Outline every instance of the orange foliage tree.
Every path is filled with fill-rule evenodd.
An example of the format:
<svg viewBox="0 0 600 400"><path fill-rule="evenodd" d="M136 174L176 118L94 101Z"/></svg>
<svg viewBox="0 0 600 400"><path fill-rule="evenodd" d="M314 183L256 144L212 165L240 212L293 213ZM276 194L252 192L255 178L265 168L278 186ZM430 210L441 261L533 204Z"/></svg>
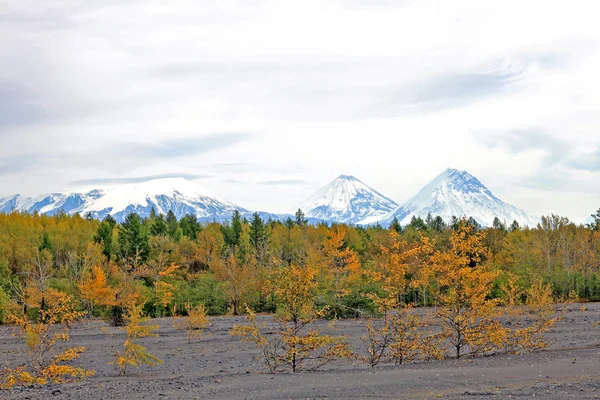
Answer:
<svg viewBox="0 0 600 400"><path fill-rule="evenodd" d="M117 291L109 285L106 274L102 268L98 266L93 266L91 270L85 274L82 280L78 285L79 292L82 299L87 302L89 316L93 316L94 304L100 304L111 305Z"/></svg>

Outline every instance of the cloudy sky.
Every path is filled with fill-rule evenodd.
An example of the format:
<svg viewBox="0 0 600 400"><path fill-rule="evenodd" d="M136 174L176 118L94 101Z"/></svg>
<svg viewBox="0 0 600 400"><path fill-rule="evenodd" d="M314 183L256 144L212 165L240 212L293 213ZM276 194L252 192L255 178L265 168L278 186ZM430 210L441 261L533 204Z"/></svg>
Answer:
<svg viewBox="0 0 600 400"><path fill-rule="evenodd" d="M25 194L119 183L161 176L184 176L244 207L278 212L289 210L339 174L352 174L397 201L405 200L448 166L473 173L501 199L537 214L559 213L580 222L600 206L600 29L597 24L598 6L595 1L512 1L308 0L240 1L155 0L51 1L5 0L0 7L0 192Z"/></svg>

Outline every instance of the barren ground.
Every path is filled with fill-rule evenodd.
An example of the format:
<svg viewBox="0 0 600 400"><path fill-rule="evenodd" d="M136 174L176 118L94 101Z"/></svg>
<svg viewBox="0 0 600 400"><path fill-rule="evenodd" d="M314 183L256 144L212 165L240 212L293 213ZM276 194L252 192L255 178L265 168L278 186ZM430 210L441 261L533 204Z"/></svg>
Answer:
<svg viewBox="0 0 600 400"><path fill-rule="evenodd" d="M160 337L143 340L149 351L166 361L158 367L133 370L125 377L119 377L116 367L108 364L123 341L124 335L120 329L108 327L103 321L85 321L72 328L70 346L86 346L87 350L77 364L97 371L96 375L84 382L40 387L18 387L0 392L0 399L162 399L275 399L354 398L443 398L447 399L466 398L472 399L538 397L546 399L600 399L600 327L594 328L594 323L600 321L600 304L569 304L561 321L548 336L550 346L544 351L516 356L504 354L475 359L448 360L398 366L384 366L373 369L347 361L327 366L322 371L291 374L268 374L262 364L256 348L228 334L233 324L244 322L244 317L214 317L204 337L189 344L184 332L172 329L172 319L160 319ZM23 361L24 348L19 339L11 336L12 327L0 326L0 365L15 365ZM342 320L336 324L337 333L347 335L357 350L361 350L360 337L364 332L365 320ZM270 322L270 317L260 317Z"/></svg>

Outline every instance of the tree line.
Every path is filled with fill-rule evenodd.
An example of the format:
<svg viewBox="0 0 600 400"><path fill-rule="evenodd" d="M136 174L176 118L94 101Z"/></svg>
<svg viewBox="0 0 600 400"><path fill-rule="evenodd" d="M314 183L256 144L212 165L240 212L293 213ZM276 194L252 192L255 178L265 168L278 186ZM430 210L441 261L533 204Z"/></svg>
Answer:
<svg viewBox="0 0 600 400"><path fill-rule="evenodd" d="M481 261L500 273L493 279L492 298L504 298L500 288L513 276L518 286L526 290L539 279L549 284L555 299L575 298L593 301L600 301L600 210L591 226L576 225L564 217L553 215L543 217L536 228L521 227L515 222L507 226L497 219L491 228L483 228L473 219L455 218L447 222L438 217L415 218L404 228L395 220L388 229L380 226L363 227L334 224L309 225L300 210L293 221L265 221L256 213L248 221L236 212L229 223L199 223L192 214L178 220L171 211L166 215L153 213L145 219L132 212L119 224L110 215L101 221L74 215L59 214L52 216L18 213L0 214L0 304L16 303L25 308L44 309L45 293L58 291L79 299L89 314L100 314L119 319L118 305L135 295L147 314L153 316L173 315L184 310L186 304L203 305L209 315L243 314L246 306L257 312L275 312L277 307L274 297L264 291L270 276L280 268L291 265L316 268L316 305L328 307L329 316L344 317L376 315L380 312L375 298L386 286L376 278L389 258L396 239L401 242L403 251L418 248L427 240L435 251L446 251L452 248L451 238L462 223L483 234L482 244L487 249ZM435 305L438 282L423 280L424 262L416 257L401 273L405 282L401 302L420 306ZM102 304L106 296L95 293L103 284L109 290L112 304ZM39 305L26 300L35 291Z"/></svg>

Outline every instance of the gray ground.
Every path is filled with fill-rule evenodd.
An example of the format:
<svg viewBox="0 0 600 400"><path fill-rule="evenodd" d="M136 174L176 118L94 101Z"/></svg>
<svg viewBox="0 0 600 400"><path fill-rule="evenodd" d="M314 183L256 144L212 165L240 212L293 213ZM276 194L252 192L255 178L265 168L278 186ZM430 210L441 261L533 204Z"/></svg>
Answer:
<svg viewBox="0 0 600 400"><path fill-rule="evenodd" d="M170 319L161 319L160 337L143 340L150 351L166 361L158 367L134 370L125 377L120 377L115 367L108 364L125 337L119 329L109 327L101 321L84 322L72 328L70 345L84 346L88 349L79 362L83 367L97 370L96 376L79 383L30 388L20 387L0 392L0 399L125 399L129 400L159 398L190 399L268 399L357 398L446 398L467 398L471 399L537 397L548 399L595 399L600 397L600 327L594 328L594 323L600 321L600 303L586 305L574 304L568 306L562 320L547 337L551 343L547 350L518 356L505 354L475 359L447 360L400 366L385 366L372 369L348 361L327 366L323 371L292 374L268 374L258 358L260 353L252 346L228 334L234 323L243 322L243 318L228 317L214 318L204 337L188 345L184 332L174 330ZM14 365L22 360L23 347L11 333L11 327L0 326L0 364ZM355 344L364 332L365 320L346 320L337 322L337 333L348 335Z"/></svg>

